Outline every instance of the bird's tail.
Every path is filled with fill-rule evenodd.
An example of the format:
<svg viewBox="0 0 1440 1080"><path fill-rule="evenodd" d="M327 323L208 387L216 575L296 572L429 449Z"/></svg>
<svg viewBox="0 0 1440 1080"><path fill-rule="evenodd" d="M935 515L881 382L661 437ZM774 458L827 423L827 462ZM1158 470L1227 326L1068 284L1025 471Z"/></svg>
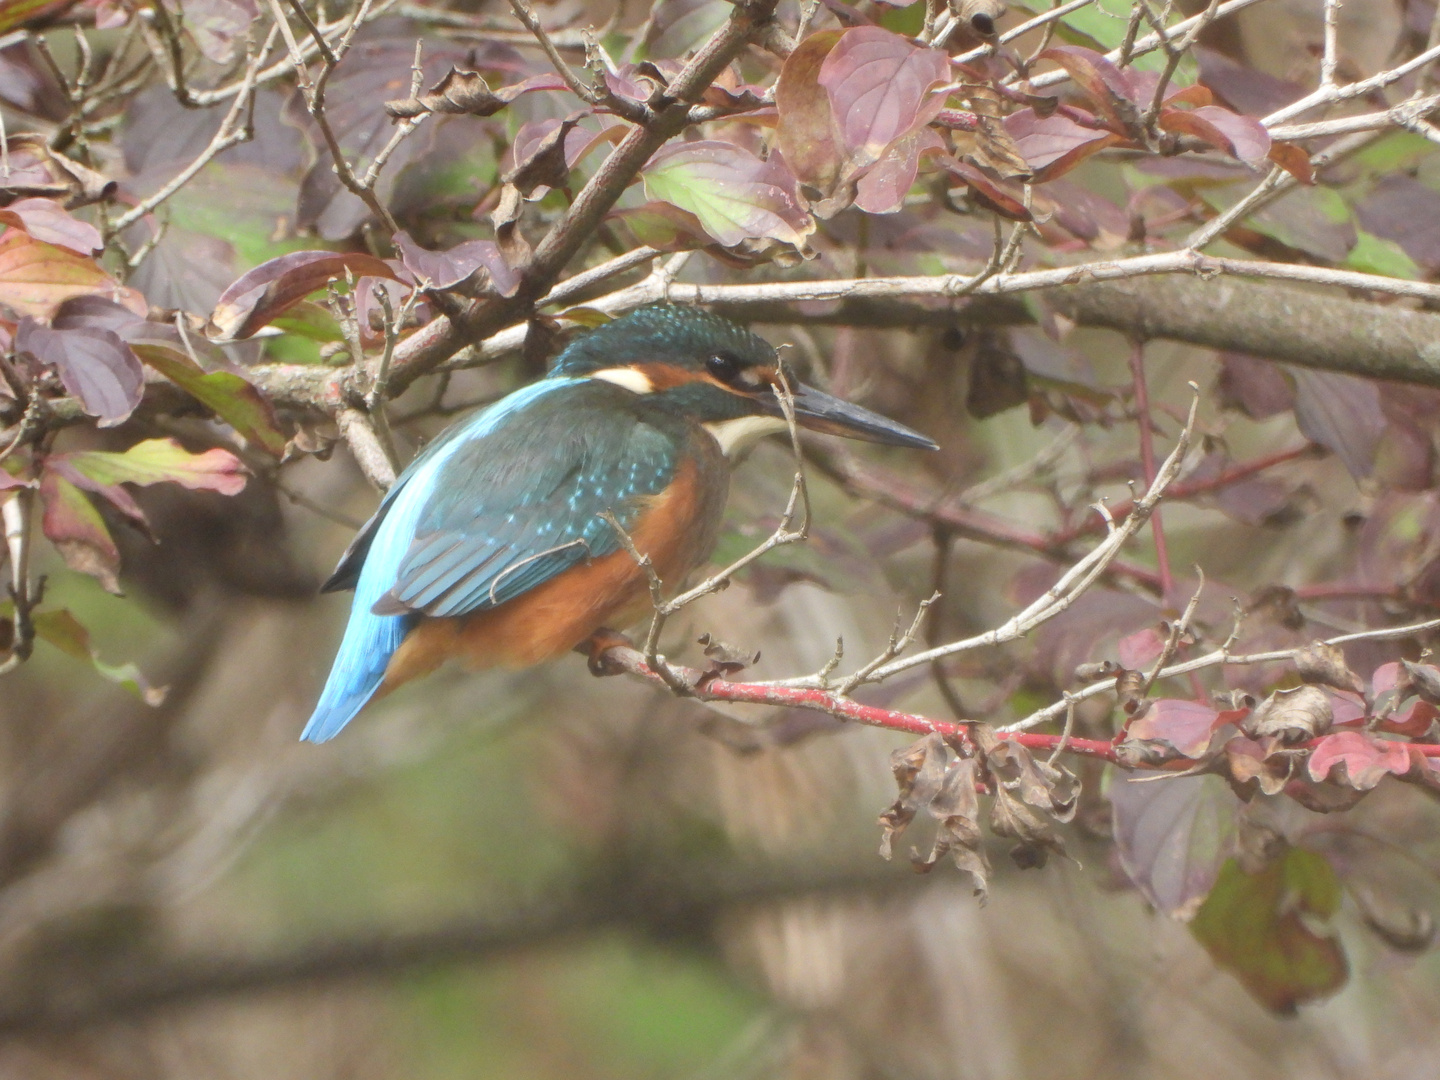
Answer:
<svg viewBox="0 0 1440 1080"><path fill-rule="evenodd" d="M369 701L381 684L389 661L417 620L414 615L382 616L373 614L370 609L375 599L362 579L342 642L321 697L301 736L302 740L320 743L333 738Z"/></svg>

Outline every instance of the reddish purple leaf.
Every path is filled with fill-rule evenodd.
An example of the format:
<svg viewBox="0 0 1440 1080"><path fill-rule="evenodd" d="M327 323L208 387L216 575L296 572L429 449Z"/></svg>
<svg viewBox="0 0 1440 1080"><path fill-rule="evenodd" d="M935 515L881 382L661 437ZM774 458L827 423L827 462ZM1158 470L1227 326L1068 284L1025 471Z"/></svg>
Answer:
<svg viewBox="0 0 1440 1080"><path fill-rule="evenodd" d="M505 296L512 296L518 285L518 277L503 258L498 247L493 241L479 240L466 241L446 251L436 252L419 247L404 230L396 233L393 238L404 266L420 281L428 282L428 287L438 289L449 288L468 278L483 266L498 293Z"/></svg>
<svg viewBox="0 0 1440 1080"><path fill-rule="evenodd" d="M279 458L288 442L279 429L271 405L239 371L229 370L228 360L220 349L204 338L193 334L185 341L173 325L149 321L121 306L99 297L83 296L64 302L52 323L57 330L84 327L114 331L144 363L165 376L211 410L248 442ZM193 359L191 353L205 360L208 371Z"/></svg>
<svg viewBox="0 0 1440 1080"><path fill-rule="evenodd" d="M1221 367L1217 387L1222 404L1227 408L1238 409L1253 419L1262 420L1291 410L1295 403L1295 392L1280 366L1270 361L1246 354L1226 352L1220 355Z"/></svg>
<svg viewBox="0 0 1440 1080"><path fill-rule="evenodd" d="M1038 58L1052 60L1064 67L1078 87L1117 132L1127 132L1138 122L1139 114L1133 88L1127 74L1117 67L1102 54L1090 49L1076 46L1054 46L1043 51Z"/></svg>
<svg viewBox="0 0 1440 1080"><path fill-rule="evenodd" d="M228 63L233 57L238 43L257 14L255 0L182 0L183 23L206 58L217 63Z"/></svg>
<svg viewBox="0 0 1440 1080"><path fill-rule="evenodd" d="M918 47L905 38L877 26L865 26L846 30L825 58L818 73L818 82L827 92L842 150L853 165L861 167L877 160L891 142L929 123L943 106L943 95L931 94L933 88L950 80L948 59L942 50Z"/></svg>
<svg viewBox="0 0 1440 1080"><path fill-rule="evenodd" d="M1202 46L1194 49L1193 53L1198 61L1201 81L1229 106L1239 112L1255 116L1264 116L1296 101L1307 94L1306 88L1271 75L1253 65L1241 64L1222 54Z"/></svg>
<svg viewBox="0 0 1440 1080"><path fill-rule="evenodd" d="M368 254L354 252L302 251L272 259L247 272L228 287L218 300L206 332L216 340L240 340L250 336L311 293L323 288L331 280L344 277L348 269L355 277L368 276L399 280L397 273L385 261Z"/></svg>
<svg viewBox="0 0 1440 1080"><path fill-rule="evenodd" d="M1195 702L1176 699L1162 699L1151 702L1143 714L1131 722L1127 730L1127 740L1160 743L1171 747L1186 757L1197 759L1205 753L1209 746L1213 732L1221 714L1210 706Z"/></svg>
<svg viewBox="0 0 1440 1080"><path fill-rule="evenodd" d="M1129 670L1136 671L1148 669L1163 652L1167 640L1155 627L1147 627L1120 640L1117 647L1117 659L1121 666Z"/></svg>
<svg viewBox="0 0 1440 1080"><path fill-rule="evenodd" d="M1031 220L1032 216L1023 201L1023 191L1018 185L993 179L977 167L947 156L941 158L942 164L952 173L969 185L977 200L997 213L1012 220L1021 221Z"/></svg>
<svg viewBox="0 0 1440 1080"><path fill-rule="evenodd" d="M928 128L922 128L898 140L889 147L878 161L863 173L857 183L854 204L868 213L887 214L899 211L918 174L919 164L922 154L944 153L944 144L938 133Z"/></svg>
<svg viewBox="0 0 1440 1080"><path fill-rule="evenodd" d="M1432 269L1440 267L1440 193L1408 175L1393 174L1382 177L1356 209L1357 217L1365 229L1377 236L1397 242L1409 256L1424 267Z"/></svg>
<svg viewBox="0 0 1440 1080"><path fill-rule="evenodd" d="M97 228L70 215L58 202L43 198L29 198L16 201L0 209L0 222L21 229L34 239L65 248L85 256L99 253L103 248L103 240Z"/></svg>
<svg viewBox="0 0 1440 1080"><path fill-rule="evenodd" d="M1215 882L1220 867L1232 849L1240 801L1219 778L1198 776L1173 777L1160 773L1118 773L1107 792L1112 806L1114 838L1121 864L1127 875L1151 904L1173 918L1188 919L1195 913Z"/></svg>
<svg viewBox="0 0 1440 1080"><path fill-rule="evenodd" d="M107 591L119 594L118 572L120 560L118 550L101 516L84 492L57 473L47 470L41 473L39 493L42 505L42 531L55 546L71 569L96 577Z"/></svg>
<svg viewBox="0 0 1440 1080"><path fill-rule="evenodd" d="M52 329L27 316L19 322L15 344L16 350L54 368L68 391L79 399L85 411L97 417L100 427L113 426L125 420L139 403L143 394L144 375L138 358L114 331L96 328Z"/></svg>
<svg viewBox="0 0 1440 1080"><path fill-rule="evenodd" d="M1344 731L1325 736L1314 748L1309 759L1309 776L1316 781L1322 781L1333 774L1336 781L1362 791L1373 789L1386 774L1405 775L1411 768L1411 756L1406 744L1395 740L1381 739L1359 731Z"/></svg>
<svg viewBox="0 0 1440 1080"><path fill-rule="evenodd" d="M1191 135L1248 164L1255 165L1266 160L1271 148L1269 133L1258 120L1232 112L1219 106L1205 106L1189 110L1168 108L1160 110L1158 125L1166 131Z"/></svg>
<svg viewBox="0 0 1440 1080"><path fill-rule="evenodd" d="M1031 109L1024 109L1007 116L1004 123L1018 150L1032 170L1037 183L1055 178L1070 170L1086 158L1108 147L1126 142L1125 137L1114 132L1085 126L1060 113L1041 118Z"/></svg>
<svg viewBox="0 0 1440 1080"><path fill-rule="evenodd" d="M818 83L822 65L842 36L842 31L821 31L806 38L785 61L776 86L775 97L778 114L777 144L787 163L801 183L818 190L822 196L829 196L838 181L844 158L839 142L829 97Z"/></svg>
<svg viewBox="0 0 1440 1080"><path fill-rule="evenodd" d="M1299 428L1306 437L1328 448L1338 456L1356 480L1368 476L1373 470L1376 450L1386 425L1378 387L1373 381L1354 376L1293 366L1286 366L1296 385L1295 413Z"/></svg>

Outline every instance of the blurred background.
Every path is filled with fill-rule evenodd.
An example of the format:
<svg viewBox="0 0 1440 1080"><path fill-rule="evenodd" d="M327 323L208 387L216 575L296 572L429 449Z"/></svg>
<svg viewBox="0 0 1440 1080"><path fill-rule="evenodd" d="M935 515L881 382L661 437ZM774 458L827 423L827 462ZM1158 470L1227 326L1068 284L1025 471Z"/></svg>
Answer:
<svg viewBox="0 0 1440 1080"><path fill-rule="evenodd" d="M801 712L777 717L686 702L624 678L594 679L579 656L519 674L442 672L373 706L330 745L298 744L348 613L349 595L317 597L317 588L378 498L340 445L229 497L164 485L135 492L159 543L109 516L122 556L123 599L43 552L48 603L75 613L104 664L135 664L158 705L51 648L0 681L0 1077L322 1080L496 1078L891 1080L1145 1078L1431 1078L1440 1059L1440 958L1374 913L1387 899L1417 918L1435 908L1440 816L1430 793L1384 784L1341 821L1288 804L1270 822L1379 894L1366 906L1349 893L1337 921L1350 977L1340 992L1289 1017L1270 1014L1176 921L1151 909L1118 865L1102 770L1077 766L1086 789L1062 859L1022 872L995 841L988 903L949 865L916 875L903 837L893 863L878 858L876 816L896 798L888 755L911 740ZM760 654L756 679L815 672L843 640L848 664L874 655L932 587L945 593L925 631L936 642L993 627L1054 579L1056 563L1024 538L1064 532L1098 496L1120 503L1140 471L1124 338L1083 327L1062 340L983 312L969 322L904 329L756 323L819 382L934 436L936 456L810 443L814 539L775 555L668 626L664 652L694 664L701 632ZM1176 616L1202 565L1211 583L1203 620L1221 636L1235 603L1251 610L1241 648L1286 647L1383 619L1434 612L1434 392L1311 374L1276 387L1269 362L1159 342L1144 352L1163 453L1198 381L1203 439L1189 475L1278 454L1276 468L1166 507L1174 595L1117 576L1028 642L861 692L866 702L1003 723L1056 699L1078 663L1112 656L1121 639ZM284 115L287 91L266 89L256 104L257 139L209 166L169 202L167 234L133 279L154 305L205 312L237 273L278 253L358 234L364 213L318 188L314 149ZM469 210L491 187L521 114L497 117L482 140L457 124L434 124L391 165L394 212L431 246L470 234ZM1320 0L1267 0L1222 23L1206 41L1212 55L1278 83L1314 84ZM128 105L108 164L132 196L158 187L213 131L158 85ZM463 410L530 381L537 363L519 358L417 384L391 411L405 458ZM773 529L791 485L789 450L765 442L737 471L719 562L743 552ZM1433 17L1433 4L1348 0L1342 10L1347 71L1372 74ZM930 223L916 215L874 220L870 270L969 268L988 248L906 246ZM8 123L43 123L54 93L27 39L0 49L0 91ZM1310 205L1273 212L1257 245L1354 247L1357 236ZM1357 190L1399 172L1440 200L1434 144L1401 140L1355 165ZM724 4L659 4L656 55L676 55L717 22ZM1123 204L1152 181L1099 164L1076 171L1071 188ZM853 219L837 218L810 273L854 272ZM438 27L402 4L375 37L377 51ZM602 24L610 12L565 0L543 9L553 26ZM316 345L297 334L266 342L267 358L318 362ZM1440 243L1416 235L1405 249L1421 277L1440 267ZM683 271L688 280L745 280L745 273L697 256ZM1407 229L1372 208L1364 230L1397 248ZM970 526L938 525L929 508L958 496ZM379 103L359 63L345 104ZM1109 737L1108 706L1081 713L1082 732ZM453 4L459 19L499 19L498 5ZM1364 674L1396 653L1378 647L1349 656ZM111 434L75 431L72 445L110 446ZM1235 683L1259 690L1274 673L1240 673ZM1154 567L1148 535L1127 557ZM336 433L318 425L310 447L327 451ZM1233 798L1214 777L1198 781L1214 799Z"/></svg>

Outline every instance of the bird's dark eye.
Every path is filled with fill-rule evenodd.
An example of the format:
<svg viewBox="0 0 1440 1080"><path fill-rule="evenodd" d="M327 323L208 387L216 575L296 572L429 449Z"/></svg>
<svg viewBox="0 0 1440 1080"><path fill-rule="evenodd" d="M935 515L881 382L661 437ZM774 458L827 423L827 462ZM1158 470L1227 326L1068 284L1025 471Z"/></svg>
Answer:
<svg viewBox="0 0 1440 1080"><path fill-rule="evenodd" d="M719 354L710 357L707 361L707 369L710 375L723 383L732 383L740 373L741 367L740 361L732 356Z"/></svg>

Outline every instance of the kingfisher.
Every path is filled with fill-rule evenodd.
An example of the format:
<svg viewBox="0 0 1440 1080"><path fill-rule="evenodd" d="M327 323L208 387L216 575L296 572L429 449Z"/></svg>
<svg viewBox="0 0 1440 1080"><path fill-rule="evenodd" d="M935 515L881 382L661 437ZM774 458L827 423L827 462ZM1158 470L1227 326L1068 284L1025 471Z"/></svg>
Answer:
<svg viewBox="0 0 1440 1080"><path fill-rule="evenodd" d="M355 590L350 617L329 677L301 739L319 743L333 738L368 702L454 658L475 669L527 667L572 651L603 629L622 629L641 619L650 606L649 577L625 547L617 523L665 582L679 582L708 558L717 538L728 494L730 464L757 439L788 429L777 387L789 386L796 423L808 429L903 447L937 449L933 440L893 421L788 378L772 345L746 328L697 307L661 303L638 309L579 336L560 352L546 376L447 428L403 471L346 551L321 591Z"/></svg>

